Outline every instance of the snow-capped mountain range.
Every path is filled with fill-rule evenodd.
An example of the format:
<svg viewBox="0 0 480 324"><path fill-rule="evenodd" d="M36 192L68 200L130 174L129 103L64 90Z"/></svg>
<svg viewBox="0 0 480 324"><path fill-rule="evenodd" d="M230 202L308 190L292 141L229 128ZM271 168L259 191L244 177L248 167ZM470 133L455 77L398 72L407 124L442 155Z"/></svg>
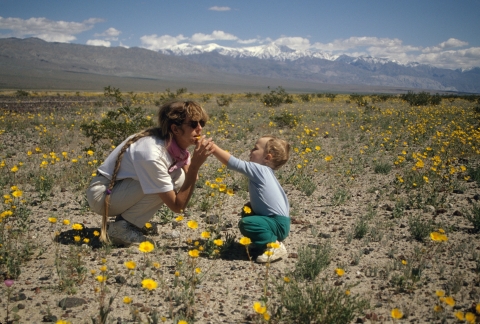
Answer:
<svg viewBox="0 0 480 324"><path fill-rule="evenodd" d="M403 63L385 58L366 56L353 57L346 55L333 55L325 52L306 50L296 50L286 46L280 46L273 43L257 46L234 48L222 46L214 43L203 45L195 45L185 43L160 50L160 53L172 56L178 56L205 66L209 66L224 72L252 76L260 76L278 79L285 79L334 84L353 84L375 86L381 86L448 91L475 92L480 92L480 68L475 68L467 71L443 69L415 62Z"/></svg>
<svg viewBox="0 0 480 324"><path fill-rule="evenodd" d="M0 38L0 84L5 88L31 87L30 82L37 82L38 87L45 88L46 75L56 74L51 79L53 84L62 79L62 86L82 78L101 81L99 77L134 78L141 80L166 80L170 82L197 84L203 87L218 85L219 87L244 85L250 87L282 86L306 89L330 89L332 85L337 88L374 89L383 88L390 92L411 90L418 91L456 91L468 93L480 93L480 67L467 71L443 69L416 63L402 64L386 59L370 57L352 57L345 55L337 56L319 52L294 50L286 46L279 46L272 44L240 48L223 47L216 44L198 45L182 44L160 52L150 50L143 48L105 47L63 43L51 43L35 38L20 39L14 38ZM91 87L92 81L85 81L86 88Z"/></svg>
<svg viewBox="0 0 480 324"><path fill-rule="evenodd" d="M212 43L204 45L195 45L185 43L159 50L162 54L181 56L202 54L215 52L219 54L236 58L245 58L252 57L262 59L270 59L280 61L294 61L303 58L314 58L323 59L331 61L335 61L339 59L347 63L353 63L360 59L373 64L383 64L391 62L398 63L394 60L389 60L384 58L364 57L352 57L344 55L333 55L325 52L306 50L296 50L284 45L277 45L273 43L265 45L237 48L227 47Z"/></svg>

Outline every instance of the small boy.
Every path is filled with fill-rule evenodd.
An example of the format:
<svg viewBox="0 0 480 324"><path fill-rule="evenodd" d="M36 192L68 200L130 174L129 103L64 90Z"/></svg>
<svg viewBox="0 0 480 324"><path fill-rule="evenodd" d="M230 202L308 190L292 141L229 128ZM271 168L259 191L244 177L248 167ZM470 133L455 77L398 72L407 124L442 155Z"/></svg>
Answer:
<svg viewBox="0 0 480 324"><path fill-rule="evenodd" d="M242 218L239 223L239 228L243 236L250 238L255 247L263 248L267 252L258 256L256 261L262 263L275 261L287 256L287 251L282 241L288 236L290 229L289 204L286 194L276 178L273 171L278 169L288 161L290 146L287 142L274 136L266 135L258 139L250 153L250 162L240 160L214 144L212 150L212 154L229 169L242 173L249 178L249 188L251 215ZM274 242L279 244L279 248L268 248L267 244Z"/></svg>

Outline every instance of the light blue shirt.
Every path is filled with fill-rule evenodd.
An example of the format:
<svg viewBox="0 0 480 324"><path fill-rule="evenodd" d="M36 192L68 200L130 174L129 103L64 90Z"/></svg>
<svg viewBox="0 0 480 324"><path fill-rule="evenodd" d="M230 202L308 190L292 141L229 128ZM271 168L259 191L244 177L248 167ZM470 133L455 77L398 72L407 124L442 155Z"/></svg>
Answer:
<svg viewBox="0 0 480 324"><path fill-rule="evenodd" d="M261 215L266 216L277 215L289 217L289 204L288 199L283 189L274 174L274 172L270 167L253 162L243 161L231 155L227 164L227 168L241 173L249 178L249 191L251 207L255 215Z"/></svg>

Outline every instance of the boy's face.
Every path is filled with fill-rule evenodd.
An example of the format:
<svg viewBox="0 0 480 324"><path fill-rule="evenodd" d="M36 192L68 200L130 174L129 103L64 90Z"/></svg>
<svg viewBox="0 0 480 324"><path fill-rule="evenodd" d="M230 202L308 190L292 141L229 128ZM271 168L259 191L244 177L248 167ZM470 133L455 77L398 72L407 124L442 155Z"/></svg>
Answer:
<svg viewBox="0 0 480 324"><path fill-rule="evenodd" d="M250 161L253 162L260 164L265 165L268 160L267 154L265 151L266 144L269 139L269 138L264 137L266 138L262 138L258 139L250 153Z"/></svg>

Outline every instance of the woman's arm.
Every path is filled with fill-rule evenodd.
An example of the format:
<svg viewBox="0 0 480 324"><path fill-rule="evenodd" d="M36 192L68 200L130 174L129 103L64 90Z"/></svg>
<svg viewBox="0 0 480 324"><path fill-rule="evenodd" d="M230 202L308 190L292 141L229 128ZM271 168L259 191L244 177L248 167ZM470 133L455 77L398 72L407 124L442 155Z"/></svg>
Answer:
<svg viewBox="0 0 480 324"><path fill-rule="evenodd" d="M182 212L186 207L192 195L195 188L195 184L198 177L198 173L201 166L206 160L211 153L213 143L211 139L198 141L195 148L191 159L191 163L188 167L184 168L185 173L185 180L182 186L178 192L175 192L174 190L158 194L169 209L176 213Z"/></svg>

